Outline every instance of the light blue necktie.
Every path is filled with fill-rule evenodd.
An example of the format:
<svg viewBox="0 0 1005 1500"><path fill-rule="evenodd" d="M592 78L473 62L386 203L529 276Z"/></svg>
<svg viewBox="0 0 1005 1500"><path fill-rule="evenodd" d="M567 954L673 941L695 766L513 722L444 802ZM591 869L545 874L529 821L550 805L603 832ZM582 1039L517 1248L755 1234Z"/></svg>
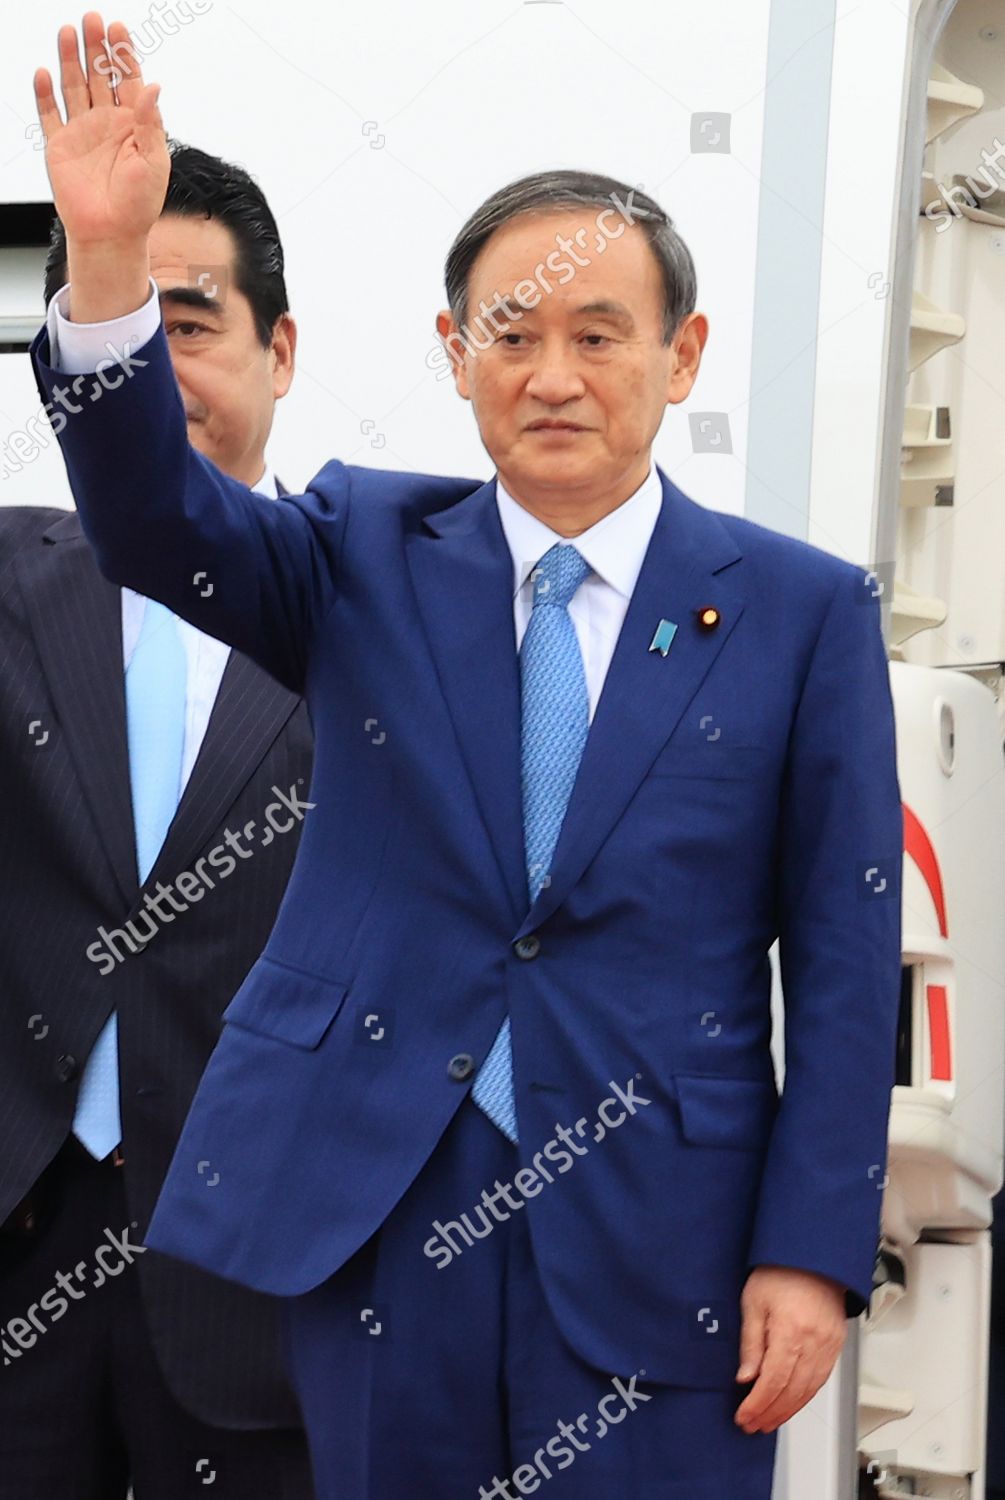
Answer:
<svg viewBox="0 0 1005 1500"><path fill-rule="evenodd" d="M568 605L577 589L591 570L573 545L558 543L551 547L530 575L534 585L533 608L520 650L522 705L521 743L525 853L531 904L546 880L587 737L589 722L589 701L581 653ZM509 1020L507 1016L471 1089L474 1101L511 1141L517 1141Z"/></svg>
<svg viewBox="0 0 1005 1500"><path fill-rule="evenodd" d="M145 881L160 850L178 805L184 741L187 670L184 646L172 612L158 602L147 599L140 634L125 676L129 766L140 885ZM118 1070L117 1015L113 1012L99 1035L84 1070L72 1130L94 1157L102 1161L121 1141Z"/></svg>

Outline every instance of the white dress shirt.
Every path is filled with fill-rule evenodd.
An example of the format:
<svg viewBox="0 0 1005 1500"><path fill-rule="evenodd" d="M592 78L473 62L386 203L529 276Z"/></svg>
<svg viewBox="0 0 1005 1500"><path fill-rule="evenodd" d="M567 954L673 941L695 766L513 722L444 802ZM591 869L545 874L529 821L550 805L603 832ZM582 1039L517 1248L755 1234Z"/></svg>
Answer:
<svg viewBox="0 0 1005 1500"><path fill-rule="evenodd" d="M572 543L591 569L568 605L583 660L589 703L589 720L593 718L627 610L662 503L662 486L654 465L650 465L649 475L630 497L576 537L564 538L517 502L498 479L496 487L500 518L513 560L516 639L519 650L533 607L533 585L526 580L533 567L554 543Z"/></svg>
<svg viewBox="0 0 1005 1500"><path fill-rule="evenodd" d="M592 570L577 590L569 607L582 655L592 721L613 653L662 503L662 484L652 462L647 476L635 493L576 538L563 538L516 501L498 479L496 487L500 520L513 559L516 642L519 649L532 609L532 586L527 581L530 571L555 542L572 542ZM51 299L47 320L53 368L69 374L94 372L100 360L127 347L134 354L155 334L161 317L156 284L151 277L151 294L142 307L124 317L97 324L70 323L64 315L68 285ZM268 492L263 486L272 478L268 473L255 489L275 495L274 484ZM205 641L209 639L182 622L183 627ZM227 651L214 641L209 645Z"/></svg>
<svg viewBox="0 0 1005 1500"><path fill-rule="evenodd" d="M93 373L99 361L109 357L106 341L121 351L126 340L133 337L132 352L155 333L161 316L155 283L151 298L137 314L99 324L77 324L67 321L63 311L68 285L51 300L47 318L53 366L65 373ZM187 669L184 736L181 775L181 792L186 785L203 741L231 648L175 615L176 624L185 649ZM147 598L126 586L120 588L121 604L123 671L128 668L142 625ZM253 489L273 500L278 496L276 481L269 467ZM139 321L145 313L145 325Z"/></svg>
<svg viewBox="0 0 1005 1500"><path fill-rule="evenodd" d="M202 632L189 622L175 614L174 618L185 649L187 668L184 736L180 788L183 792L201 747L230 652L230 646ZM123 669L127 669L140 633L147 598L126 586L120 588L122 612ZM278 494L271 470L267 468L262 478L253 488L258 492L274 500Z"/></svg>

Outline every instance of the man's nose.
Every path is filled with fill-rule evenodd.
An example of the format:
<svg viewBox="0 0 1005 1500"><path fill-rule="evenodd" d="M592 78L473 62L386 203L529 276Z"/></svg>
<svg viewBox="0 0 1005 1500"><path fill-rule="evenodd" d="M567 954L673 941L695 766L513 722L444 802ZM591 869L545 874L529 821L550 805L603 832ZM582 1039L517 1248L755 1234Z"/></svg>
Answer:
<svg viewBox="0 0 1005 1500"><path fill-rule="evenodd" d="M538 350L527 386L527 393L550 405L560 405L583 394L584 385L576 366L574 353L564 344L547 345L543 341Z"/></svg>

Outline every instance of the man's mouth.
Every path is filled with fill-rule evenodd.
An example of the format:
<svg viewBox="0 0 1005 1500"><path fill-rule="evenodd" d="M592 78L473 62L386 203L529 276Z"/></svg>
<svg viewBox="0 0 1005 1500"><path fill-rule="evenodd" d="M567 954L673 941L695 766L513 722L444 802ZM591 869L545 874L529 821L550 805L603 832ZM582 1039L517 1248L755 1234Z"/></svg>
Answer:
<svg viewBox="0 0 1005 1500"><path fill-rule="evenodd" d="M590 430L580 424L564 419L539 419L527 425L527 430L534 431L568 431L577 432Z"/></svg>

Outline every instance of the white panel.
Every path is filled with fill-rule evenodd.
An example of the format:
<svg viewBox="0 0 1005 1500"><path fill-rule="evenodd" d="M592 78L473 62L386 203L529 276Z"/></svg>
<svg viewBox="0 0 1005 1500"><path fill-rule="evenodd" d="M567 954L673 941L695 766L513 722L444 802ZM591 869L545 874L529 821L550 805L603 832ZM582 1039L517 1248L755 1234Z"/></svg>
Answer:
<svg viewBox="0 0 1005 1500"><path fill-rule="evenodd" d="M333 455L358 463L487 476L492 472L468 406L426 367L436 311L443 305L442 264L450 242L471 210L494 188L523 173L560 166L591 167L642 184L666 205L691 245L698 266L700 306L711 316L712 334L690 407L731 412L734 456L692 456L686 408L672 408L657 440L657 458L697 500L735 512L742 511L768 3L731 0L687 8L640 0L618 5L489 2L476 7L449 0L419 10L401 0L366 8L219 0L161 43L145 64L146 77L161 81L164 118L173 135L243 163L258 177L277 215L287 254L290 296L301 330L297 380L278 412L270 458L287 484L299 488ZM3 191L7 200L47 198L43 159L23 133L32 119L31 76L36 64L54 65L56 28L66 9L48 0L30 11L0 54L0 95L12 103L0 149L9 160ZM731 154L691 154L690 115L708 109L732 114ZM0 499L44 498L30 469ZM128 26L138 29L150 12L136 5L123 13ZM11 418L19 426L27 414L18 395Z"/></svg>
<svg viewBox="0 0 1005 1500"><path fill-rule="evenodd" d="M892 271L896 185L901 163L901 119L910 31L906 6L839 0L834 38L834 68L827 170L811 490L810 541L856 563L872 562L872 532L878 480L887 315Z"/></svg>

